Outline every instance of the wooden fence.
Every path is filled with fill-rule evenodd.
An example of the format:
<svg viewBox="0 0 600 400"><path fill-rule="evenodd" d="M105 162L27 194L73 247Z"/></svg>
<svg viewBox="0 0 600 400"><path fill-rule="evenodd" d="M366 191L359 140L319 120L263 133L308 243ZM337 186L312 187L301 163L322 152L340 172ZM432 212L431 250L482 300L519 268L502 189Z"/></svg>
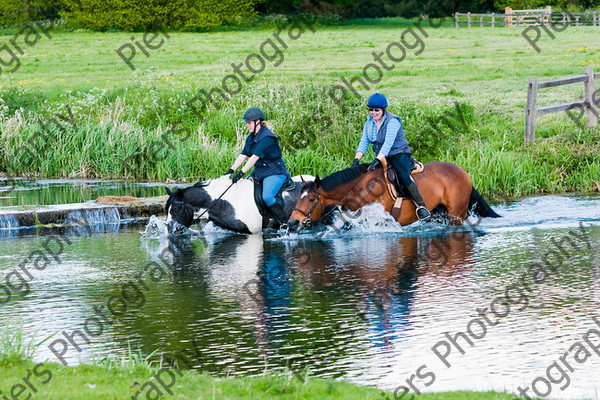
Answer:
<svg viewBox="0 0 600 400"><path fill-rule="evenodd" d="M538 25L549 23L563 25L567 24L571 26L600 26L600 12L577 13L557 12L548 13L548 9L542 9L538 10L512 10L503 14L501 13L478 14L472 13L455 13L455 27L459 29L460 23L469 27L478 26L480 27L489 26L493 27L497 26L512 27Z"/></svg>
<svg viewBox="0 0 600 400"><path fill-rule="evenodd" d="M534 143L535 139L536 120L536 116L554 112L566 111L576 108L585 108L588 120L587 125L589 127L596 126L598 113L596 106L600 106L600 99L595 99L599 104L594 104L594 79L600 79L600 73L595 73L589 68L584 70L584 75L580 75L543 82L539 82L536 78L529 78L526 112L525 133L525 144ZM584 99L581 101L539 108L537 106L538 89L560 86L580 82L584 82Z"/></svg>
<svg viewBox="0 0 600 400"><path fill-rule="evenodd" d="M519 26L528 26L542 23L547 24L551 22L552 16L551 6L548 6L543 9L521 10L513 10L509 7L505 8L506 27Z"/></svg>

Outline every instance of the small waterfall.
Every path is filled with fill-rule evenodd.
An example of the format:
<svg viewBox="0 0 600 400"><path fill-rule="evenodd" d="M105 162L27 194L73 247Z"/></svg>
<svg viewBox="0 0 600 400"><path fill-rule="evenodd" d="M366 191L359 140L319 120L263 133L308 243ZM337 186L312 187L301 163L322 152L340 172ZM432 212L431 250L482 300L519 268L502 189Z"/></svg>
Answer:
<svg viewBox="0 0 600 400"><path fill-rule="evenodd" d="M9 237L13 237L18 236L20 226L19 222L15 216L0 215L0 238Z"/></svg>
<svg viewBox="0 0 600 400"><path fill-rule="evenodd" d="M97 233L118 231L121 219L118 209L114 207L104 207L102 208L81 210L69 212L65 218L65 224L77 227L79 225L82 230Z"/></svg>
<svg viewBox="0 0 600 400"><path fill-rule="evenodd" d="M11 215L7 216L0 215L0 229L13 229L21 227L18 221L15 217Z"/></svg>

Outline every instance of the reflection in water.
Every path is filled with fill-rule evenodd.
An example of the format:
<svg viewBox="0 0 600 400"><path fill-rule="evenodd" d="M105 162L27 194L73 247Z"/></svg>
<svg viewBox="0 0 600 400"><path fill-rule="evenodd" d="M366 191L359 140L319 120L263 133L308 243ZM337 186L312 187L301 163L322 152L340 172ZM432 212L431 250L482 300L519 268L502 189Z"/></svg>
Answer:
<svg viewBox="0 0 600 400"><path fill-rule="evenodd" d="M148 282L144 307L117 317L117 322L69 362L89 361L92 354L127 354L130 348L172 359L189 354L187 366L217 375L261 374L267 371L290 371L297 376L343 377L358 383L393 389L404 383L423 364L436 374L436 381L426 390L479 389L513 389L535 378L589 327L600 297L598 271L599 227L589 227L593 250L575 251L561 273L532 293L528 307L505 318L464 354L452 353L452 368L446 368L430 349L447 333L462 332L480 307L488 306L509 282L513 282L568 229L503 231L477 236L466 233L406 237L394 234L333 237L325 240L275 238L214 233L208 236L181 236L158 239L141 238L137 230L124 226L119 231L70 236L72 244L65 248L61 263L35 272L30 294L16 297L0 308L0 321L20 314L28 330L40 338L64 330L82 329L84 320L120 290L124 283L136 278L150 261L160 262L161 253L171 267L168 276L157 282ZM0 240L0 278L18 265L28 254L42 246L45 236L28 235ZM568 397L593 394L593 383L573 377ZM577 371L582 377L600 367L600 359L591 359ZM42 348L38 359L53 358L52 354Z"/></svg>
<svg viewBox="0 0 600 400"><path fill-rule="evenodd" d="M449 234L444 236L435 237L402 237L391 240L383 240L379 237L371 237L351 239L338 239L326 242L310 241L298 244L294 261L305 285L311 287L311 291L331 298L331 303L343 298L342 312L351 318L345 325L358 325L363 331L364 338L373 345L385 349L391 349L394 343L404 340L404 331L410 329L410 315L412 303L415 295L420 289L422 279L439 276L451 277L455 275L457 279L468 274L472 265L472 238L462 233L459 239L455 235ZM332 349L337 347L340 343L332 343ZM351 337L350 347L355 338Z"/></svg>

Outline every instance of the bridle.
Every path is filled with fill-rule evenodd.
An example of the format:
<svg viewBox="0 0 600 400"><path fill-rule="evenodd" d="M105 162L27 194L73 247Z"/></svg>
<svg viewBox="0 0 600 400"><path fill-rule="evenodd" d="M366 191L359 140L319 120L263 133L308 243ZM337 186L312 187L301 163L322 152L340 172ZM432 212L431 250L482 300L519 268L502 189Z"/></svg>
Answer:
<svg viewBox="0 0 600 400"><path fill-rule="evenodd" d="M310 224L310 218L318 205L322 206L321 207L321 211L323 211L323 202L321 198L323 192L319 189L315 189L318 195L319 201L314 203L307 213L301 209L295 208L291 211L297 211L301 214L305 216L305 219L301 221L302 227L306 226ZM367 171L356 184L354 184L350 190L346 194L338 203L341 205L354 190L367 176L369 171ZM325 218L328 215L336 210L338 208L333 208L321 216L321 218ZM385 171L383 171L382 175L377 177L373 182L379 182L381 177L385 176Z"/></svg>
<svg viewBox="0 0 600 400"><path fill-rule="evenodd" d="M321 199L322 191L318 189L315 191L317 192L319 201L315 201L312 206L309 210L310 211L306 212L298 208L294 208L291 212L297 211L304 216L305 216L305 219L301 221L302 227L306 226L310 224L310 218L318 205L322 206L321 207L321 212L323 212L323 203Z"/></svg>

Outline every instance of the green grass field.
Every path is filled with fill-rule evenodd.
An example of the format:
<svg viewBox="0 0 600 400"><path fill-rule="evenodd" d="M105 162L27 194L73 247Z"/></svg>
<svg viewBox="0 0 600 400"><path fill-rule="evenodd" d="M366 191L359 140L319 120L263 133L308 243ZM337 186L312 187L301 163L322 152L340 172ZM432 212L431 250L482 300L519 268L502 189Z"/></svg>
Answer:
<svg viewBox="0 0 600 400"><path fill-rule="evenodd" d="M320 27L291 32L300 36L292 41L285 27L279 36L287 47L279 56L272 47L265 47L273 60L235 95L218 109L211 106L200 118L185 105L200 90L221 86L222 79L233 72L230 63L242 63L269 38L277 45L273 30L226 31L206 33L170 33L161 48L144 56L139 49L132 63L138 68L133 72L115 52L121 46L143 38L143 33L52 32L53 39L42 38L32 47L26 47L20 68L12 74L3 70L0 80L1 169L16 175L150 179L155 180L212 178L225 172L239 151L245 131L239 121L246 107L257 106L263 108L275 133L281 138L290 172L325 175L351 163L366 114L366 98L376 90L388 95L390 110L403 118L406 135L416 157L424 161L441 160L458 163L471 175L476 187L486 196L518 196L535 193L600 190L599 128L581 129L563 112L538 117L536 144L524 147L523 138L527 82L530 76L543 80L582 74L584 68L600 66L600 48L597 27L569 27L553 40L544 34L537 44L542 51L538 54L521 35L522 28L430 28L425 20L422 25L428 36L418 34L424 43L407 50L406 59L395 63L384 57L389 69L378 84L368 83L368 90L355 83L360 99L349 92L342 111L327 94L332 87L361 74L364 66L374 62L372 52L383 53L390 42L401 42L402 33L409 27L418 32L411 21L392 19L369 25ZM65 123L66 132L54 128L48 136L36 138L35 155L16 151L41 129L36 121L56 118L56 113L67 114L67 105L72 109L76 130ZM540 106L576 101L583 93L583 83L540 90ZM173 149L152 147L173 124L179 124L187 134L171 135ZM465 123L444 121L443 113L454 113L456 101ZM8 44L13 35L6 31L0 42ZM405 43L417 43L409 34Z"/></svg>

